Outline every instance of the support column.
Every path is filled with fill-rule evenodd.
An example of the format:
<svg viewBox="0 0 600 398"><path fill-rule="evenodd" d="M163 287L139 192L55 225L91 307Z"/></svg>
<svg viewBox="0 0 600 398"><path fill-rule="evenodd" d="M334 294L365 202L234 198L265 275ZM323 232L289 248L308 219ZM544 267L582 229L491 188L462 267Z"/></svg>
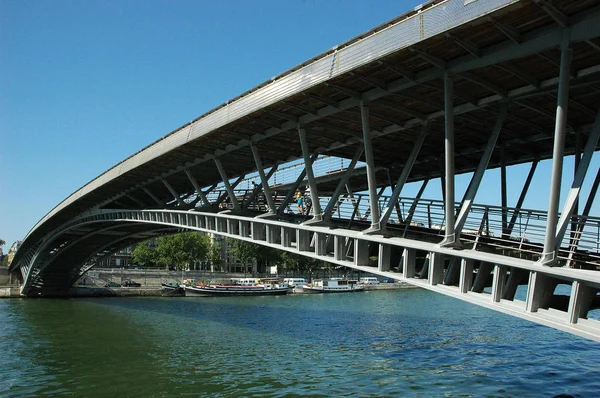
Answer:
<svg viewBox="0 0 600 398"><path fill-rule="evenodd" d="M441 253L430 252L430 265L428 275L428 283L433 286L442 283L444 274L444 257Z"/></svg>
<svg viewBox="0 0 600 398"><path fill-rule="evenodd" d="M494 268L493 275L492 289L491 296L493 302L499 302L503 296L504 289L507 272L507 266L498 265L496 264Z"/></svg>
<svg viewBox="0 0 600 398"><path fill-rule="evenodd" d="M465 196L462 206L454 227L455 236L459 236L466 221L473 202L480 185L482 179L489 163L507 113L506 109L502 109L487 143L486 148L481 158L477 168L473 175ZM505 215L504 209L502 214Z"/></svg>
<svg viewBox="0 0 600 398"><path fill-rule="evenodd" d="M377 193L376 172L372 148L371 133L369 119L369 108L361 101L360 107L361 111L362 127L366 162L368 187L370 202L370 207L372 220L371 227L362 232L364 233L373 233L381 230L379 206Z"/></svg>
<svg viewBox="0 0 600 398"><path fill-rule="evenodd" d="M463 258L461 261L461 265L459 283L459 289L461 293L466 293L470 291L472 287L473 279L474 260L470 259Z"/></svg>
<svg viewBox="0 0 600 398"><path fill-rule="evenodd" d="M447 71L444 74L444 92L445 114L445 194L444 202L445 212L445 235L443 240L439 245L443 247L454 247L458 245L454 231L455 219L454 209L455 195L455 188L454 177L455 173L454 162L455 149L454 125L453 86L453 82Z"/></svg>
<svg viewBox="0 0 600 398"><path fill-rule="evenodd" d="M187 170L184 170L189 180L192 184L196 192L205 206L211 206L211 205L207 198L205 194L202 190L198 183L193 176L190 171L186 169Z"/></svg>
<svg viewBox="0 0 600 398"><path fill-rule="evenodd" d="M526 302L526 312L537 312L538 309L544 307L547 301L548 294L552 294L552 292L549 293L550 285L550 281L548 277L541 273L532 271L530 274L529 278Z"/></svg>
<svg viewBox="0 0 600 398"><path fill-rule="evenodd" d="M558 230L556 238L556 250L558 250L566 232L571 218L577 205L578 198L596 147L600 137L600 111L596 117L595 123L586 143L582 157L576 170L575 177L564 205L558 225Z"/></svg>
<svg viewBox="0 0 600 398"><path fill-rule="evenodd" d="M507 173L505 161L505 155L504 148L501 148L501 165L500 169L501 175L501 208L502 206L501 222L502 234L506 236L506 231L508 223L508 214L507 185Z"/></svg>
<svg viewBox="0 0 600 398"><path fill-rule="evenodd" d="M242 237L250 237L250 223L247 221L240 220L239 223L239 235Z"/></svg>
<svg viewBox="0 0 600 398"><path fill-rule="evenodd" d="M243 210L247 209L262 188L263 186L262 181L261 183L256 185L248 197L244 199L243 203L241 205L242 210ZM277 170L278 166L279 166L277 162L271 167L271 168L268 174L266 174L266 180L268 181ZM268 213L265 215L261 215L264 216L269 216L272 214ZM256 217L261 217L260 215Z"/></svg>
<svg viewBox="0 0 600 398"><path fill-rule="evenodd" d="M359 266L364 266L368 265L369 255L369 242L358 238L356 238L354 242L354 265Z"/></svg>
<svg viewBox="0 0 600 398"><path fill-rule="evenodd" d="M239 210L239 204L236 197L235 196L233 189L225 172L223 167L219 159L215 158L214 161L217 167L219 173L222 179L232 204L235 211Z"/></svg>
<svg viewBox="0 0 600 398"><path fill-rule="evenodd" d="M300 229L298 229L297 231L296 229L297 236L296 240L297 244L297 248L299 252L305 251L309 251L310 249L310 235L309 231Z"/></svg>
<svg viewBox="0 0 600 398"><path fill-rule="evenodd" d="M586 317L593 299L596 295L595 291L581 282L577 281L573 281L572 286L568 310L569 322L573 324L577 323L579 318Z"/></svg>
<svg viewBox="0 0 600 398"><path fill-rule="evenodd" d="M405 247L402 259L402 276L405 278L415 278L416 258L416 249L406 248Z"/></svg>
<svg viewBox="0 0 600 398"><path fill-rule="evenodd" d="M291 228L283 227L281 229L281 243L283 247L291 247L292 245L292 233L295 231Z"/></svg>
<svg viewBox="0 0 600 398"><path fill-rule="evenodd" d="M266 241L266 232L265 234L266 229L264 224L257 222L251 222L251 234L252 240L257 240Z"/></svg>
<svg viewBox="0 0 600 398"><path fill-rule="evenodd" d="M381 243L379 244L378 263L378 271L390 271L391 253L392 246L385 244Z"/></svg>
<svg viewBox="0 0 600 398"><path fill-rule="evenodd" d="M355 167L358 160L362 154L364 149L362 145L356 150L355 154L343 175L323 212L323 217L326 221L330 219L335 206L342 191L353 172Z"/></svg>
<svg viewBox="0 0 600 398"><path fill-rule="evenodd" d="M533 160L531 167L518 200L513 214L512 216L506 232L507 235L511 235L523 204L524 200L529 188L534 174L538 164L540 160Z"/></svg>
<svg viewBox="0 0 600 398"><path fill-rule="evenodd" d="M148 188L143 187L142 190L156 202L159 206L163 206L164 205L162 201L157 198Z"/></svg>
<svg viewBox="0 0 600 398"><path fill-rule="evenodd" d="M310 155L310 151L306 137L306 131L298 126L298 131L305 165L306 173L310 189L313 213L314 213L313 218L304 224L309 224L320 223L323 219L322 210L320 204L316 183L312 167L312 161Z"/></svg>
<svg viewBox="0 0 600 398"><path fill-rule="evenodd" d="M416 197L411 205L411 206L406 216L404 221L406 225L402 236L405 237L414 215L414 213L418 204L429 181L429 179L424 179L426 180L423 180L422 184L418 192Z"/></svg>
<svg viewBox="0 0 600 398"><path fill-rule="evenodd" d="M162 182L169 191L176 201L177 201L178 205L182 206L185 205L185 204L178 194L171 185L167 181L163 179Z"/></svg>
<svg viewBox="0 0 600 398"><path fill-rule="evenodd" d="M319 232L315 232L315 254L319 256L325 256L327 253L327 235L324 233Z"/></svg>
<svg viewBox="0 0 600 398"><path fill-rule="evenodd" d="M334 238L334 259L338 261L341 261L346 260L345 238L342 236L335 235Z"/></svg>
<svg viewBox="0 0 600 398"><path fill-rule="evenodd" d="M563 40L561 44L561 55L560 72L556 116L554 142L553 159L546 232L543 251L542 255L539 261L542 265L553 266L556 262L556 248L557 244L556 239L558 212L562 174L568 103L572 50L569 46L569 41L568 30L563 31Z"/></svg>
<svg viewBox="0 0 600 398"><path fill-rule="evenodd" d="M585 227L587 218L589 214L598 190L600 183L600 168L597 172L596 177L594 181L590 190L586 204L583 211L581 215L581 220L578 226L575 235L577 237L572 240L569 254L569 266L573 268L572 262L573 254L577 249L579 242L581 236Z"/></svg>
<svg viewBox="0 0 600 398"><path fill-rule="evenodd" d="M380 220L380 226L384 229L393 211L394 207L397 203L400 194L410 174L410 172L414 164L422 146L428 131L429 124L426 122L423 126L420 134L414 144L410 154L404 165L402 172L396 183L387 205Z"/></svg>
<svg viewBox="0 0 600 398"><path fill-rule="evenodd" d="M251 145L251 149L259 175L262 185L262 189L268 205L270 214L275 214L276 210L273 198L271 194L270 188L263 167L262 162L259 155L258 150L255 145Z"/></svg>

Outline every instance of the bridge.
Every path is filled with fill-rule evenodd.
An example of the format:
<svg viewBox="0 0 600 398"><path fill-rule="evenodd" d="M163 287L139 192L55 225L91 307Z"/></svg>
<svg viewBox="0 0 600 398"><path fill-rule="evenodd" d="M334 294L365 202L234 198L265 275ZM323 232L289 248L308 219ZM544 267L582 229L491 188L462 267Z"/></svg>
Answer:
<svg viewBox="0 0 600 398"><path fill-rule="evenodd" d="M145 239L186 230L203 231L252 242L392 278L600 342L600 321L594 318L600 287L600 218L591 214L600 181L600 171L593 165L600 148L600 2L596 0L433 0L291 69L186 124L108 170L62 201L34 226L23 241L10 267L23 276L22 295L51 296L62 294L101 258ZM548 203L540 203L540 210L522 207L539 163L546 160L552 163ZM484 175L494 169L500 170L499 206L475 203ZM529 167L515 206L508 207L508 167ZM309 215L297 214L292 198L298 189L310 191L313 206ZM422 192L435 181L440 181L443 200L425 199ZM460 175L471 177L467 190L458 197L454 180ZM408 183L422 184L414 198L400 196ZM575 158L575 176L562 173L566 156ZM585 178L593 181L587 197L581 193ZM561 207L561 184L571 186Z"/></svg>

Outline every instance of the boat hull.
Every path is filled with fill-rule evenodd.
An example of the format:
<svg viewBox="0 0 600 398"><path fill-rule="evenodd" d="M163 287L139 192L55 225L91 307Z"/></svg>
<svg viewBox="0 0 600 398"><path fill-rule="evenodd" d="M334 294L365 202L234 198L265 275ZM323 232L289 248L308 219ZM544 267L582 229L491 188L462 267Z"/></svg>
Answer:
<svg viewBox="0 0 600 398"><path fill-rule="evenodd" d="M304 285L302 289L304 293L313 294L321 294L346 293L362 292L365 290L364 287L357 287L350 289L337 289L318 287L313 287Z"/></svg>
<svg viewBox="0 0 600 398"><path fill-rule="evenodd" d="M195 296L204 297L227 296L262 296L285 295L292 290L288 287L284 288L268 288L249 286L231 286L199 287L185 286L185 295L191 297Z"/></svg>
<svg viewBox="0 0 600 398"><path fill-rule="evenodd" d="M163 282L162 287L161 295L167 297L181 297L185 296L185 290L183 286L176 286L165 284Z"/></svg>

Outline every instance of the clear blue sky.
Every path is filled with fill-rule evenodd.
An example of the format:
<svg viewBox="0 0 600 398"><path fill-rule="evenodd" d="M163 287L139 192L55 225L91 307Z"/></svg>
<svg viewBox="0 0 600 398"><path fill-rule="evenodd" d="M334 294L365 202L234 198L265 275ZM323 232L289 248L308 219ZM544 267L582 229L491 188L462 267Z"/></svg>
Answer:
<svg viewBox="0 0 600 398"><path fill-rule="evenodd" d="M365 0L244 1L70 0L0 0L0 237L6 241L5 252L15 240L23 238L34 224L62 200L92 179L128 156L180 126L235 96L312 57L416 6L421 0ZM542 193L530 202L531 207L542 209L548 205ZM519 187L511 188L510 204L515 202ZM491 183L498 190L496 177Z"/></svg>

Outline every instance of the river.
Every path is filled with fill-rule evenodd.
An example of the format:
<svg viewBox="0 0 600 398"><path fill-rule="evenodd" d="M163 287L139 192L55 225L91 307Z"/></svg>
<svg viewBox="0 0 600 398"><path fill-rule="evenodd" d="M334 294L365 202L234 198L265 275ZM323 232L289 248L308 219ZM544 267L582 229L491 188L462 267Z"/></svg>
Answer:
<svg viewBox="0 0 600 398"><path fill-rule="evenodd" d="M600 344L421 289L405 289L348 294L234 298L172 298L150 297L87 299L4 299L0 304L0 396L153 397L190 396L232 397L351 396L398 396L551 397L563 394L584 397L598 396L600 389Z"/></svg>

